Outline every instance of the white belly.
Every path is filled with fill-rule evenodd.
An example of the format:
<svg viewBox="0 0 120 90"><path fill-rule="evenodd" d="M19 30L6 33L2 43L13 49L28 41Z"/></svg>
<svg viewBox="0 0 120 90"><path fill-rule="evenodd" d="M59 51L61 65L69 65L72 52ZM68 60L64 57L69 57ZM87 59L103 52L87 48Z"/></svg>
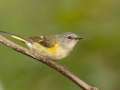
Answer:
<svg viewBox="0 0 120 90"><path fill-rule="evenodd" d="M40 53L40 54L48 57L55 60L59 60L67 56L68 54L68 50L64 49L60 47L55 50L55 52L52 52L50 51L46 48L37 43L33 43L35 44L28 44L28 46L30 49Z"/></svg>

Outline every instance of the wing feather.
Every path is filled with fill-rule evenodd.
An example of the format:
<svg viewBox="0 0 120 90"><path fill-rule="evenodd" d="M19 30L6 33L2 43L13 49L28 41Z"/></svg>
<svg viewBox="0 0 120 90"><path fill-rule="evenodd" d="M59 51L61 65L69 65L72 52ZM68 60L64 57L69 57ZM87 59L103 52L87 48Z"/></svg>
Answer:
<svg viewBox="0 0 120 90"><path fill-rule="evenodd" d="M35 36L33 37L29 37L28 40L32 43L36 42L46 47L50 48L54 46L56 41L55 38L53 41L53 38L44 36Z"/></svg>

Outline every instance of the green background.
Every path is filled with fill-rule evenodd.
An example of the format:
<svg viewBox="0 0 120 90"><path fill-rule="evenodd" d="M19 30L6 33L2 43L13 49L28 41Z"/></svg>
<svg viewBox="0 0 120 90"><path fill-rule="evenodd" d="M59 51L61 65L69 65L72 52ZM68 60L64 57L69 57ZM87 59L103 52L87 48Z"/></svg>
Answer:
<svg viewBox="0 0 120 90"><path fill-rule="evenodd" d="M73 32L83 36L85 39L80 42L75 48L73 52L68 57L64 59L59 62L60 63L67 67L73 72L86 82L99 88L102 90L120 90L120 29L120 1L116 0L112 1L113 0L0 0L0 30L15 33L24 37L35 36L33 35L50 34L57 34L65 32ZM45 65L30 58L24 55L18 53L0 44L0 90L80 90L78 86L77 86L61 75L55 71L49 68Z"/></svg>

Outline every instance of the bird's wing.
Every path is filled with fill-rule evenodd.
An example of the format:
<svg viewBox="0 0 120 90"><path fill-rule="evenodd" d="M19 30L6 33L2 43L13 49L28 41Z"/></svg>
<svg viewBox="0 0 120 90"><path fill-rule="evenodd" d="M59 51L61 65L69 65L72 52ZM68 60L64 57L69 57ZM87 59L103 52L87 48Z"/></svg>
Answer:
<svg viewBox="0 0 120 90"><path fill-rule="evenodd" d="M43 46L50 48L54 46L56 41L54 40L53 39L53 38L46 36L32 36L34 37L29 37L28 40L32 43L36 42L37 43L38 43Z"/></svg>

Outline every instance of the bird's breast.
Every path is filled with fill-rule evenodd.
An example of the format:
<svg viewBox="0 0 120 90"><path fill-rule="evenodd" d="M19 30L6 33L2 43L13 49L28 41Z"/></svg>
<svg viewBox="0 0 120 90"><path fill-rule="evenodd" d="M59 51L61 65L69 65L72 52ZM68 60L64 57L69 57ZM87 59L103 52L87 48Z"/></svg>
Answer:
<svg viewBox="0 0 120 90"><path fill-rule="evenodd" d="M55 44L55 46L50 48L48 48L48 52L50 52L51 57L52 57L56 59L61 59L67 56L67 50L66 50L59 45L60 44Z"/></svg>
<svg viewBox="0 0 120 90"><path fill-rule="evenodd" d="M58 44L56 44L52 47L48 48L37 43L33 43L32 45L31 43L31 47L28 45L30 48L33 48L31 49L36 51L41 53L39 54L42 54L46 56L48 56L52 59L57 60L61 59L67 56L68 54L68 50L64 49L63 47Z"/></svg>

